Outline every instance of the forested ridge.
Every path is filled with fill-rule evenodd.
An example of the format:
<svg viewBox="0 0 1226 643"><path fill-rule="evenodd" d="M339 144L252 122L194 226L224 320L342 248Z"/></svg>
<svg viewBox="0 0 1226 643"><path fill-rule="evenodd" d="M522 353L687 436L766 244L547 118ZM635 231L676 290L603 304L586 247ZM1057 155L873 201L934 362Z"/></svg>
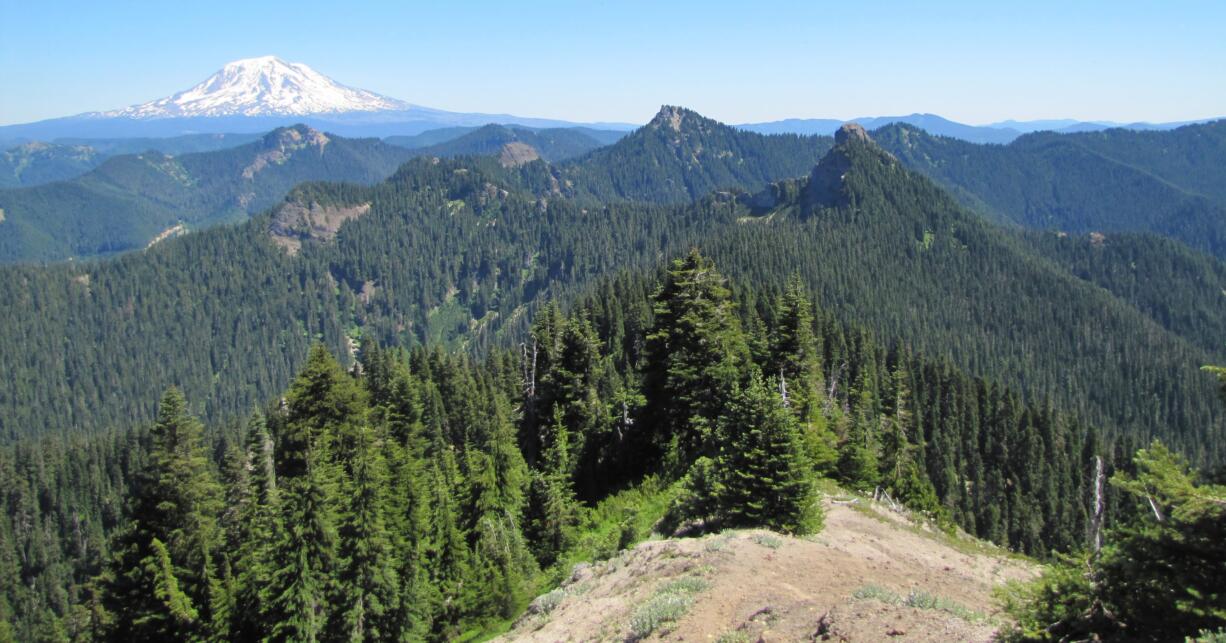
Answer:
<svg viewBox="0 0 1226 643"><path fill-rule="evenodd" d="M1006 145L979 145L932 135L908 125L890 125L874 131L874 137L907 166L926 175L953 191L963 202L1001 220L1027 227L1079 233L1148 232L1174 238L1190 247L1226 258L1226 198L1221 187L1226 184L1222 161L1226 152L1226 120L1209 123L1185 126L1169 132L1136 132L1120 129L1078 134L1039 133L1026 135Z"/></svg>
<svg viewBox="0 0 1226 643"><path fill-rule="evenodd" d="M416 155L430 157L436 156L444 158L473 155L498 155L507 144L517 143L531 147L541 158L551 162L555 162L577 157L605 145L601 140L587 133L584 128L550 128L538 129L494 124L484 126L450 140L419 147L410 147ZM390 137L389 141L406 139L409 137Z"/></svg>
<svg viewBox="0 0 1226 643"><path fill-rule="evenodd" d="M0 469L6 483L1 615L22 641L54 636L135 640L154 638L323 639L445 638L516 613L539 585L568 571L570 562L608 554L645 536L652 524L762 525L800 533L821 525L810 484L820 474L856 488L882 487L935 520L1036 555L1078 547L1086 535L1087 461L1091 454L1129 453L1128 440L1111 445L1069 416L1021 401L1018 394L839 323L811 305L799 280L766 291L727 283L710 261L693 251L663 273L629 274L607 281L565 313L552 303L538 313L523 348L476 361L430 349L386 350L364 343L358 366L348 373L318 344L285 393L245 421L202 430L177 390L163 395L153 427L91 438L46 439L6 449ZM775 496L765 509L748 500ZM741 483L727 476L757 470Z"/></svg>
<svg viewBox="0 0 1226 643"><path fill-rule="evenodd" d="M1159 445L1136 451L1156 436L1200 467L1226 462L1226 430L1212 379L1200 365L1222 362L1226 271L1217 259L1146 234L1068 235L997 228L850 126L830 139L743 135L686 110L666 107L649 126L615 144L558 166L539 161L507 167L492 158L414 159L380 184L308 183L294 188L282 205L243 224L197 232L104 262L0 268L0 366L12 384L0 390L0 479L6 511L0 530L0 639L33 640L440 640L494 629L583 560L605 557L648 535L752 526L805 534L822 526L814 481L823 476L860 491L883 489L932 521L1044 559L1088 546L1094 456L1120 481L1106 492L1108 522L1123 554L1093 561L1108 568L1153 543L1132 536L1142 523L1137 484L1173 467L1185 478L1161 500L1181 517L1158 536L1176 539L1217 515L1183 507L1196 476ZM1103 632L1083 603L1121 604L1109 625L1137 622L1121 597L1078 586L1078 603L1061 614L1029 595L1023 629L1056 620ZM314 213L310 226L283 226L286 211ZM1220 627L1223 615L1209 610L1186 622Z"/></svg>
<svg viewBox="0 0 1226 643"><path fill-rule="evenodd" d="M369 213L346 223L333 241L310 240L292 257L268 241L268 218L167 241L145 252L92 265L0 270L0 287L16 305L0 311L0 335L25 339L0 346L0 359L16 385L0 393L4 435L98 429L152 416L152 403L165 383L177 383L210 421L235 416L283 387L313 340L323 341L342 357L359 335L403 345L451 343L479 352L517 339L537 305L549 297L564 299L612 270L649 266L692 245L702 245L733 276L764 286L798 272L825 310L935 355L943 355L968 372L1006 382L1034 400L1049 399L1107 429L1163 436L1203 461L1221 447L1220 412L1205 394L1210 385L1196 367L1215 361L1220 310L1207 302L1197 323L1175 323L1034 253L1032 241L997 230L963 209L931 183L908 172L866 140L839 145L804 181L785 181L757 195L720 193L692 205L648 206L617 202L602 207L561 193L553 170L542 162L504 169L491 159L416 160L379 186L308 184L297 189L289 201L340 207L371 203ZM1158 260L1151 282L1131 294L1168 299L1183 291L1169 288L1179 273L1169 262L1182 255L1152 240L1137 238ZM1206 291L1222 271L1202 264ZM284 349L274 361L258 356L270 346ZM140 367L156 377L135 377Z"/></svg>
<svg viewBox="0 0 1226 643"><path fill-rule="evenodd" d="M159 233L175 225L197 227L243 220L281 200L292 187L303 181L325 179L371 183L383 180L412 155L407 150L370 139L347 139L327 135L302 125L274 130L259 140L232 148L172 156L156 151L113 156L82 176L37 186L0 190L0 208L6 213L0 224L0 263L58 261L70 258L90 258L143 248Z"/></svg>

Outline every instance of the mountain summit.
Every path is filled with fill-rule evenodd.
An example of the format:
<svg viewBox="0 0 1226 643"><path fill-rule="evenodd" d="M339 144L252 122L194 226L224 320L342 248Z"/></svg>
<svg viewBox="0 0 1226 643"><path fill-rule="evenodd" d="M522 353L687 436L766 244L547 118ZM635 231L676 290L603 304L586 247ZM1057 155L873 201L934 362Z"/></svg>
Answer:
<svg viewBox="0 0 1226 643"><path fill-rule="evenodd" d="M119 110L100 114L105 117L124 117L142 119L188 117L255 116L293 116L410 109L410 104L371 92L342 85L304 64L286 62L273 55L231 62L203 82L169 97Z"/></svg>

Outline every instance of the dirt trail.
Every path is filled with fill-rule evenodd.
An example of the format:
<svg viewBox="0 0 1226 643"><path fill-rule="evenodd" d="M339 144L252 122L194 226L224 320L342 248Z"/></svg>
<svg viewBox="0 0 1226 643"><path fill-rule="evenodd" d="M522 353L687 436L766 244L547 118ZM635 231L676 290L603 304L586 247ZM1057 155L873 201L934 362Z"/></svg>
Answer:
<svg viewBox="0 0 1226 643"><path fill-rule="evenodd" d="M991 589L1007 580L1033 577L1037 566L967 538L955 539L923 530L888 512L827 504L826 527L816 536L798 540L763 531L736 531L695 539L649 541L606 562L579 568L563 588L539 600L503 639L513 641L635 641L635 623L641 633L647 603L683 583L689 583L684 600L691 603L680 618L656 627L645 640L680 641L990 641L998 625Z"/></svg>

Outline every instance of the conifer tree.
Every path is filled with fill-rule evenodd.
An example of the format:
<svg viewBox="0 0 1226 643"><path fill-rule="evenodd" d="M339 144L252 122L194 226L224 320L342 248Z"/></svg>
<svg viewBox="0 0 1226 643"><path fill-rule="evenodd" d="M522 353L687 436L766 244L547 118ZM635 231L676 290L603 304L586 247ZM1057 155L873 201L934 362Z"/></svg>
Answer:
<svg viewBox="0 0 1226 643"><path fill-rule="evenodd" d="M525 528L537 559L543 565L551 564L573 541L575 528L579 517L579 507L572 485L572 462L570 454L570 432L563 422L561 409L556 409L551 427L544 439L546 447L542 468L534 474L531 485L528 513Z"/></svg>
<svg viewBox="0 0 1226 643"><path fill-rule="evenodd" d="M112 557L101 579L102 604L109 612L112 624L107 637L118 640L150 640L178 636L204 636L202 624L209 622L211 554L222 542L217 520L221 507L221 489L204 453L200 424L188 414L184 397L173 387L164 395L159 406L158 420L151 432L152 444L148 462L137 481L127 515L130 523L115 539Z"/></svg>
<svg viewBox="0 0 1226 643"><path fill-rule="evenodd" d="M853 417L849 425L847 436L840 448L840 455L838 468L840 479L852 487L863 490L871 490L876 486L880 477L879 462L879 422L871 392L866 386L861 386Z"/></svg>
<svg viewBox="0 0 1226 643"><path fill-rule="evenodd" d="M330 616L331 585L335 568L335 551L336 543L335 522L319 456L309 454L300 475L287 477L281 495L282 516L280 532L270 554L271 576L262 599L270 641L319 641Z"/></svg>
<svg viewBox="0 0 1226 643"><path fill-rule="evenodd" d="M755 370L746 388L736 391L720 421L720 433L724 440L716 466L717 475L716 494L720 517L725 524L736 527L764 527L788 533L809 533L821 527L821 511L815 489L811 463L807 460L795 418L783 404L777 392Z"/></svg>
<svg viewBox="0 0 1226 643"><path fill-rule="evenodd" d="M385 525L386 504L384 496L389 482L383 460L375 444L372 429L365 428L358 432L353 461L353 478L347 489L345 514L339 529L339 550L340 569L336 588L333 639L353 641L399 639L403 627L397 609L399 605L399 584L390 536Z"/></svg>
<svg viewBox="0 0 1226 643"><path fill-rule="evenodd" d="M470 574L469 551L461 528L460 513L454 500L460 496L461 486L460 475L453 450L447 446L434 455L429 494L431 511L427 552L424 559L428 562L428 573L435 600L431 610L433 616L429 634L433 638L446 640L457 634L455 627L467 613L473 597L470 592L466 593L465 580Z"/></svg>
<svg viewBox="0 0 1226 643"><path fill-rule="evenodd" d="M334 444L341 442L345 457L343 466L353 466L353 451L360 426L358 422L364 410L359 391L350 376L345 373L322 345L312 347L305 366L293 383L287 396L284 423L277 451L277 490L281 527L268 557L272 573L261 602L272 640L316 641L321 637L331 617L330 599L336 567L336 500L333 496L338 474L331 451Z"/></svg>
<svg viewBox="0 0 1226 643"><path fill-rule="evenodd" d="M697 456L714 454L712 439L715 421L721 410L725 393L732 388L749 358L748 349L725 281L712 262L694 249L685 258L673 261L664 283L654 296L655 324L646 339L646 362L644 368L644 389L647 400L645 416L650 423L651 433L639 434L640 442L636 456L642 465L651 465L667 454L671 466L683 473Z"/></svg>
<svg viewBox="0 0 1226 643"><path fill-rule="evenodd" d="M229 629L232 638L239 640L256 640L264 637L267 631L259 610L261 596L271 577L271 547L280 530L280 507L277 501L273 442L263 415L256 411L248 421L243 460L248 490L241 504L234 508L235 521L242 525L242 540L230 545L231 569L236 570L232 603L237 609L233 609Z"/></svg>
<svg viewBox="0 0 1226 643"><path fill-rule="evenodd" d="M795 414L801 424L807 450L817 472L823 475L832 471L838 460L837 439L824 414L823 378L820 359L821 349L813 329L812 308L799 277L794 275L789 281L783 296L779 300L775 326L771 339L771 356L766 375L778 378L781 393L786 395L788 408Z"/></svg>

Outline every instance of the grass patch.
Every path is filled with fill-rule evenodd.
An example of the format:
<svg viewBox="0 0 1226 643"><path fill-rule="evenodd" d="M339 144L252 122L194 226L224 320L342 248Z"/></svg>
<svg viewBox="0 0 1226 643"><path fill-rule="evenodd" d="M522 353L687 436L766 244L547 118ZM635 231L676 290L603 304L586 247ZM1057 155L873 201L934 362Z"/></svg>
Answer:
<svg viewBox="0 0 1226 643"><path fill-rule="evenodd" d="M874 600L888 604L926 610L932 610L941 611L970 622L981 623L989 620L984 614L970 609L956 602L930 593L922 590L912 590L905 598L887 589L873 585L866 585L856 590L853 594L854 598L862 600Z"/></svg>
<svg viewBox="0 0 1226 643"><path fill-rule="evenodd" d="M723 551L727 546L730 538L726 535L709 537L704 544L704 549L706 552L713 553Z"/></svg>
<svg viewBox="0 0 1226 643"><path fill-rule="evenodd" d="M758 545L772 549L777 549L781 547L783 543L782 539L771 534L761 533L753 534L752 540Z"/></svg>
<svg viewBox="0 0 1226 643"><path fill-rule="evenodd" d="M694 576L687 576L670 581L657 590L657 594L694 594L707 590L710 585L708 581L700 577Z"/></svg>
<svg viewBox="0 0 1226 643"><path fill-rule="evenodd" d="M628 641L639 641L663 629L681 619L693 604L693 596L709 588L709 584L704 578L688 576L669 581L660 586L652 596L636 609L630 620Z"/></svg>
<svg viewBox="0 0 1226 643"><path fill-rule="evenodd" d="M693 598L687 595L671 594L661 594L652 597L637 609L631 618L629 640L636 641L643 639L666 626L671 624L683 617L693 603Z"/></svg>
<svg viewBox="0 0 1226 643"><path fill-rule="evenodd" d="M564 600L567 595L567 590L562 588L558 588L539 596L530 603L528 610L531 613L543 615L549 615Z"/></svg>

